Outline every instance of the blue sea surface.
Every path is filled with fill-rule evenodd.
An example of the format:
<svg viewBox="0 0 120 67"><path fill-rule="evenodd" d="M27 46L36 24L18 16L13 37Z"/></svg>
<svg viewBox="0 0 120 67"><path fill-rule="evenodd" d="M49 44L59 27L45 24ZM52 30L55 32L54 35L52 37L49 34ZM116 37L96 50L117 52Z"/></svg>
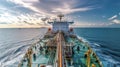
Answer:
<svg viewBox="0 0 120 67"><path fill-rule="evenodd" d="M35 43L38 39L43 37L47 30L46 28L34 29L15 28L10 28L8 29L0 29L0 67L17 67L18 65L18 63L22 58L26 52L27 50L34 41ZM74 30L75 34L82 38L84 41L88 42L93 49L97 54L99 56L100 60L104 60L109 62L112 63L119 65L120 65L120 28L75 28ZM116 66L119 67L120 67L120 66Z"/></svg>

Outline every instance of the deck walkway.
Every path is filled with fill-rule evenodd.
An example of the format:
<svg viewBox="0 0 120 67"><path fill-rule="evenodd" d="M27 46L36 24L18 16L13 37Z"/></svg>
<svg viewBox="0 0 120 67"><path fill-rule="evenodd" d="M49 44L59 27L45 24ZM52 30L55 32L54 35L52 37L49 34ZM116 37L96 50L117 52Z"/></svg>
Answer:
<svg viewBox="0 0 120 67"><path fill-rule="evenodd" d="M63 32L59 32L57 35L57 43L58 55L57 54L58 58L58 67L64 67L64 58L63 49L63 45L65 41L64 42L64 37L62 33Z"/></svg>

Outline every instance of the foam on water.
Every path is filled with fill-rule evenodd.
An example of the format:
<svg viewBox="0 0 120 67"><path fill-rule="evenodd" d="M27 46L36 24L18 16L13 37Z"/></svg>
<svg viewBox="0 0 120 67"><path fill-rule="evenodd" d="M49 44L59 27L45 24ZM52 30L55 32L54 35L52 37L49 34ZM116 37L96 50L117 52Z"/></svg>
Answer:
<svg viewBox="0 0 120 67"><path fill-rule="evenodd" d="M18 43L14 44L17 46L14 46L6 50L4 50L6 51L2 53L0 57L0 62L1 62L3 67L16 67L17 66L19 61L20 61L20 58L21 60L23 56L30 45L31 44L26 43L22 42L24 43ZM29 41L28 41L29 43L31 42Z"/></svg>

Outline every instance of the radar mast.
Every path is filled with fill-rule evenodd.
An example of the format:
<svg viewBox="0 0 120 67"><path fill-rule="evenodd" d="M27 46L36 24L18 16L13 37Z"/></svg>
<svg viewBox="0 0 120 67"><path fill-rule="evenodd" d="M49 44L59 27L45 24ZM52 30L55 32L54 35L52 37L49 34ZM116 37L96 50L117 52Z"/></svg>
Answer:
<svg viewBox="0 0 120 67"><path fill-rule="evenodd" d="M63 14L60 14L56 17L59 17L60 21L61 21L64 16Z"/></svg>

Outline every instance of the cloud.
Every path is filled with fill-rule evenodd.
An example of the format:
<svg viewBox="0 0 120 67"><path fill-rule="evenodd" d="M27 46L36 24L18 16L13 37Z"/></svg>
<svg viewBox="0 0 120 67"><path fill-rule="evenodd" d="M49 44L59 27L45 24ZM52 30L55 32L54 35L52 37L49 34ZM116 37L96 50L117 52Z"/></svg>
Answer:
<svg viewBox="0 0 120 67"><path fill-rule="evenodd" d="M34 13L37 13L42 15L47 15L47 16L50 16L51 14L47 13L45 11L35 6L34 6L35 4L39 3L39 0L7 0L7 1L16 4L16 6L14 6L14 9L18 9L19 10L18 8L20 8L22 11L25 11L26 10L26 11L33 12L33 15ZM22 9L21 8L22 8ZM24 9L24 10L23 10ZM23 13L24 13L24 12Z"/></svg>
<svg viewBox="0 0 120 67"><path fill-rule="evenodd" d="M70 14L68 13L80 12L91 10L94 8L84 7L82 8L72 8L74 9L68 8L57 8L52 11L52 12L57 13Z"/></svg>
<svg viewBox="0 0 120 67"><path fill-rule="evenodd" d="M16 17L14 17L10 14L6 12L6 13L1 14L0 21L0 23L3 23L1 24L6 23L12 23L13 19L14 21Z"/></svg>
<svg viewBox="0 0 120 67"><path fill-rule="evenodd" d="M72 1L66 0L49 0L51 1L47 0L33 0L35 1L31 0L30 1L28 0L7 0L18 5L22 7L24 7L38 13L43 14L49 16L51 16L55 14L60 13L67 14L79 11L86 11L94 9L94 7L88 6L80 7L78 8L74 7L78 5L78 1L76 0L70 0Z"/></svg>
<svg viewBox="0 0 120 67"><path fill-rule="evenodd" d="M115 15L108 19L109 20L113 23L111 24L120 24L120 20L118 18L120 13L117 14L119 15Z"/></svg>
<svg viewBox="0 0 120 67"><path fill-rule="evenodd" d="M10 23L4 22L0 22L0 24L8 24Z"/></svg>
<svg viewBox="0 0 120 67"><path fill-rule="evenodd" d="M119 16L115 15L111 17L107 20L112 20L117 18Z"/></svg>
<svg viewBox="0 0 120 67"><path fill-rule="evenodd" d="M72 1L66 0L3 0L4 2L4 4L1 3L0 6L0 21L1 19L0 23L2 24L6 23L17 24L15 25L19 24L23 24L22 23L30 25L41 25L45 23L41 20L41 18L50 17L55 17L57 13L58 14L61 13L66 14L70 14L76 12L82 12L91 10L95 9L94 5L91 5L81 6L78 4L82 3L78 1L80 0L70 0ZM84 5L86 3L82 4ZM81 7L78 7L79 6Z"/></svg>
<svg viewBox="0 0 120 67"><path fill-rule="evenodd" d="M112 20L112 22L116 24L120 24L120 20L116 19Z"/></svg>
<svg viewBox="0 0 120 67"><path fill-rule="evenodd" d="M30 23L26 21L22 21L25 23L29 25L34 25L34 23Z"/></svg>
<svg viewBox="0 0 120 67"><path fill-rule="evenodd" d="M22 14L17 16L9 14L10 13L3 13L5 14L1 14L0 20L0 24L1 22L2 24L5 23L18 24L22 23L21 24L23 23L31 25L33 25L37 23L42 23L41 17L42 19L42 17L37 16L39 15L33 14L35 15L26 14Z"/></svg>
<svg viewBox="0 0 120 67"><path fill-rule="evenodd" d="M49 2L46 2L49 0L41 0L40 3L41 5L38 6L43 6L41 9L49 13L54 14L60 14L58 13L68 14L76 12L80 12L78 11L82 12L87 11L94 9L94 7L90 6L79 7L75 7L79 5L77 0L70 0L72 1L67 0L63 0L57 1L59 0L53 0L53 1L49 3ZM47 5L45 4L47 3Z"/></svg>

